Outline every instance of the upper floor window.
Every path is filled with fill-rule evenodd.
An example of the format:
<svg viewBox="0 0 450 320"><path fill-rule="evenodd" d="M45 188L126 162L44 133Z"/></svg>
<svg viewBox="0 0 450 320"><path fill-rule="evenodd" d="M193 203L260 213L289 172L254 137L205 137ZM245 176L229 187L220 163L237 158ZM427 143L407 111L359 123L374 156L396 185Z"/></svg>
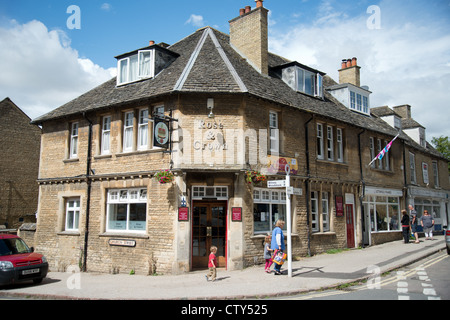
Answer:
<svg viewBox="0 0 450 320"><path fill-rule="evenodd" d="M79 126L78 122L76 122L71 124L70 139L70 152L69 157L72 159L78 158L78 132Z"/></svg>
<svg viewBox="0 0 450 320"><path fill-rule="evenodd" d="M336 128L335 126L329 125L326 126L326 134L324 131L324 124L320 123L317 123L316 131L317 137L316 136L317 159L321 160L336 161L342 163L344 162L344 143L343 128Z"/></svg>
<svg viewBox="0 0 450 320"><path fill-rule="evenodd" d="M325 74L319 71L303 65L297 62L293 62L283 66L277 68L280 69L281 67L281 74L282 80L286 83L293 89L300 92L313 96L323 98L323 77Z"/></svg>
<svg viewBox="0 0 450 320"><path fill-rule="evenodd" d="M438 169L438 165L437 161L433 161L432 164L433 171L434 183L434 187L439 187L439 182Z"/></svg>
<svg viewBox="0 0 450 320"><path fill-rule="evenodd" d="M101 152L102 155L106 154L110 154L111 150L110 149L111 126L111 116L104 116L102 122Z"/></svg>
<svg viewBox="0 0 450 320"><path fill-rule="evenodd" d="M278 113L273 111L272 110L269 114L269 118L270 138L270 152L273 153L279 153L279 138Z"/></svg>
<svg viewBox="0 0 450 320"><path fill-rule="evenodd" d="M144 48L125 54L115 57L118 61L117 70L118 70L117 81L117 85L125 84L141 80L155 77L160 72L174 61L179 55L169 50L157 45L151 45L151 46Z"/></svg>
<svg viewBox="0 0 450 320"><path fill-rule="evenodd" d="M413 153L409 153L410 165L410 179L412 184L416 184L416 178L415 161L415 154Z"/></svg>

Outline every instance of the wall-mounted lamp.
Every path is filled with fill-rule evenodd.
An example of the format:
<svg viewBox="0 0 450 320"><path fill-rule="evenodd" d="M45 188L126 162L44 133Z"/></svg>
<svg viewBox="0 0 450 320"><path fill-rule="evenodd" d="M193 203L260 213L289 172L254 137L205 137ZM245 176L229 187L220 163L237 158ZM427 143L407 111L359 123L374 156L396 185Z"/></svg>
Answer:
<svg viewBox="0 0 450 320"><path fill-rule="evenodd" d="M208 118L213 118L215 117L212 110L213 110L214 106L214 99L212 98L208 98L207 101L207 107L210 111L209 116L208 114Z"/></svg>

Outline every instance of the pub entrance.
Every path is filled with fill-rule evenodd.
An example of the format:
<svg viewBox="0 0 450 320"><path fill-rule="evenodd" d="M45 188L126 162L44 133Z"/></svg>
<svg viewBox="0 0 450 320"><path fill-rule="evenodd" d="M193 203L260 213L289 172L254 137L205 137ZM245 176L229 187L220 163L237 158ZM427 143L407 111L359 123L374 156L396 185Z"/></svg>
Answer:
<svg viewBox="0 0 450 320"><path fill-rule="evenodd" d="M208 259L210 252L210 247L215 245L218 249L216 255L218 267L226 267L227 219L227 201L218 201L208 200L206 201L193 201L192 224L192 269L206 269L208 266Z"/></svg>

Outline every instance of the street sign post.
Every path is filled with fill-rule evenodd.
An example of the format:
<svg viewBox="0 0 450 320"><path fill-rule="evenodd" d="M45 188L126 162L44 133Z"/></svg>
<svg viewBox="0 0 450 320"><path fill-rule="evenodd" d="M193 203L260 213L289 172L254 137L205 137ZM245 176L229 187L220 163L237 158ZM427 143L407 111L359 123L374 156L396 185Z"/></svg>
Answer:
<svg viewBox="0 0 450 320"><path fill-rule="evenodd" d="M288 193L288 189L290 189L290 168L287 164L285 168L286 172L286 184L285 182L286 190L286 210L287 214L286 218L287 222L287 245L288 251L287 255L288 259L288 277L292 277L292 256L291 235L291 194Z"/></svg>

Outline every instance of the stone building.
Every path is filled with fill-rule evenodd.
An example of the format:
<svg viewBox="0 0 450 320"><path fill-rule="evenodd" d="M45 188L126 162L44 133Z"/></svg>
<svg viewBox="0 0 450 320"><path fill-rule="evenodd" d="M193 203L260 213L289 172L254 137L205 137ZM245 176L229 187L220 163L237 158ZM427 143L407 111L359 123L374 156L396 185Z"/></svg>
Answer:
<svg viewBox="0 0 450 320"><path fill-rule="evenodd" d="M370 114L368 102L370 92L357 84L337 83L320 71L267 52L267 9L257 0L257 7L242 9L237 18L230 20L230 36L206 26L171 46L150 42L149 46L118 56L118 76L55 110L34 120L43 130L39 183L40 195L36 240L36 247L48 256L51 267L62 271L71 265L82 265L85 270L102 272L171 273L176 274L206 267L210 245L218 246L219 267L238 269L261 262L265 234L270 233L276 220L290 218L292 222L292 249L294 257L323 252L332 248L345 248L400 238L400 226L388 223L376 229L370 229L370 214L364 215L373 205L381 207L384 203L385 221L399 219L406 195L403 166L404 158L403 145L411 140L405 133L401 132L383 165L374 169L367 166L384 144L392 140L399 132L380 117ZM286 180L286 166L290 167L290 185L296 189L295 195L288 195L285 188L269 188L267 181L257 181L263 174L269 181ZM349 90L348 106L335 94L341 87ZM286 200L292 200L292 212L286 213ZM374 198L381 192L389 195L389 199ZM441 188L448 190L448 178ZM359 90L355 95L349 92L355 88Z"/></svg>
<svg viewBox="0 0 450 320"><path fill-rule="evenodd" d="M41 131L39 127L30 124L31 119L9 98L5 98L0 104L0 214L0 225L4 226L8 229L16 229L25 222L36 222L36 216L38 201L39 188L36 182L38 176L39 164Z"/></svg>

